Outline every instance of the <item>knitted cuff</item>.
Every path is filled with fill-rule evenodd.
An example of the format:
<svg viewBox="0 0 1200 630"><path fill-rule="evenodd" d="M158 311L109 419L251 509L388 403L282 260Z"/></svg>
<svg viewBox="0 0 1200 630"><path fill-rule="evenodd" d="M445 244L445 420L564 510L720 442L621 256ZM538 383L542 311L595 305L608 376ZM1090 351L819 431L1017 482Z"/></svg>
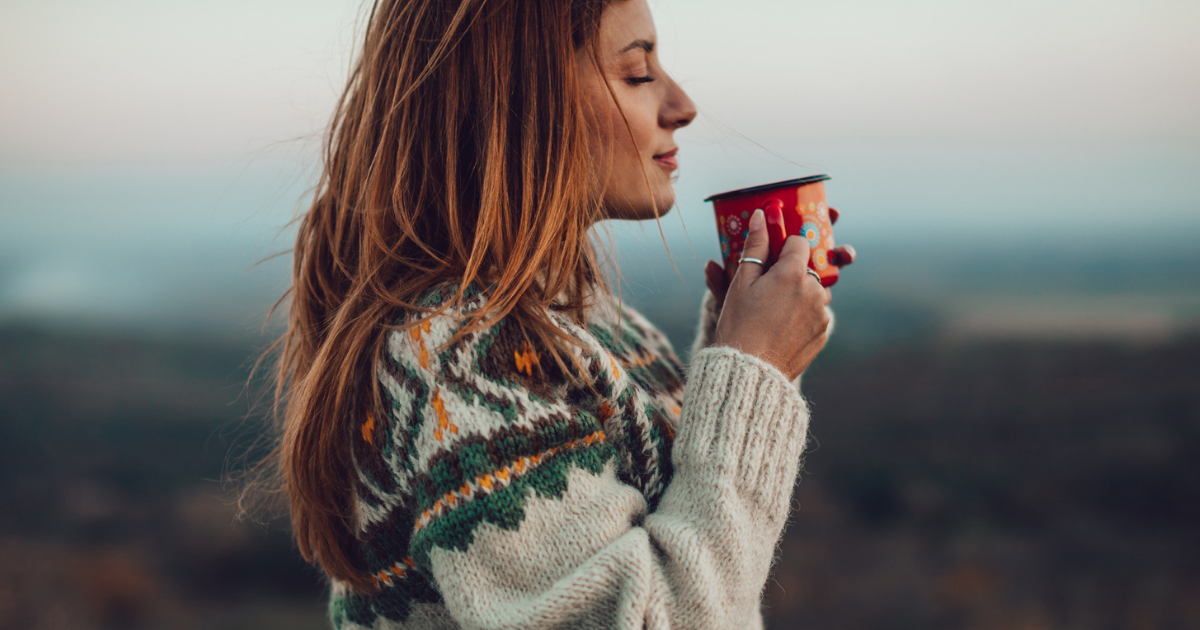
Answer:
<svg viewBox="0 0 1200 630"><path fill-rule="evenodd" d="M765 507L785 505L792 491L807 433L809 415L807 405L797 389L781 371L765 361L733 348L719 346L701 350L692 359L688 377L680 431L673 448L673 460L678 470L696 473L717 482L732 482L739 492Z"/></svg>

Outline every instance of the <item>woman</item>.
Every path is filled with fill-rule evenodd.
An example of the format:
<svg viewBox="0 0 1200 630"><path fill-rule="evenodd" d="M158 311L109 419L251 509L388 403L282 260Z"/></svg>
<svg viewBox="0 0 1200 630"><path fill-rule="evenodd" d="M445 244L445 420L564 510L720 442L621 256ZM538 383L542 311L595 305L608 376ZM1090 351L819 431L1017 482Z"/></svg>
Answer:
<svg viewBox="0 0 1200 630"><path fill-rule="evenodd" d="M760 598L786 517L809 419L795 380L826 343L828 291L806 273L807 241L791 238L773 267L744 263L728 287L716 262L707 267L710 288L690 368L685 372L662 333L607 292L588 233L602 219L656 219L674 204L675 132L696 116L691 101L658 64L654 27L645 0L459 0L378 0L367 25L365 44L328 134L323 177L298 235L288 332L284 335L279 387L287 399L278 458L299 549L332 580L330 615L337 628L727 628L761 626ZM770 262L762 212L752 218L745 256Z"/></svg>

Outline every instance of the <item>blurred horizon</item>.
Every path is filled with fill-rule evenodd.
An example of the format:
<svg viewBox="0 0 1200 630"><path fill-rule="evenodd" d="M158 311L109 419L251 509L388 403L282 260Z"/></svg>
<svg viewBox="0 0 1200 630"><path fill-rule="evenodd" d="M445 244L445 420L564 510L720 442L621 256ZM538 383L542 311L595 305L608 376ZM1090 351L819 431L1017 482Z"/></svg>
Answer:
<svg viewBox="0 0 1200 630"><path fill-rule="evenodd" d="M861 257L835 289L835 307L846 301L903 297L944 311L983 310L982 296L1010 297L1019 318L1057 303L1065 317L1107 311L1110 322L1087 329L1100 336L1128 337L1143 322L1161 336L1166 328L1189 327L1200 315L1200 256L1196 256L1200 221L1200 178L1188 177L1192 160L1200 174L1200 154L1099 156L1046 176L1050 168L1030 162L1058 160L1032 154L1026 162L982 153L930 151L901 163L898 150L859 152L828 150L822 169L797 165L733 140L714 149L689 141L686 129L680 135L682 169L677 184L678 205L656 223L606 222L596 232L612 242L629 301L661 325L681 327L695 309L678 310L679 298L697 306L703 289L702 262L719 258L710 205L700 200L720 190L812 172L830 172L829 199L844 215L835 232L840 243L854 243ZM0 208L8 209L0 239L0 323L41 321L44 325L103 329L108 327L241 336L258 335L269 307L287 288L293 230L289 223L303 207L316 171L288 161L263 161L187 168L171 164L74 168L0 167ZM733 169L720 149L743 149L757 168ZM921 172L940 173L945 185L937 186L915 179ZM1013 336L1046 335L1033 329L1008 326ZM974 205L967 201L973 191L986 191ZM978 324L964 323L957 329L985 331ZM671 338L687 347L681 332Z"/></svg>

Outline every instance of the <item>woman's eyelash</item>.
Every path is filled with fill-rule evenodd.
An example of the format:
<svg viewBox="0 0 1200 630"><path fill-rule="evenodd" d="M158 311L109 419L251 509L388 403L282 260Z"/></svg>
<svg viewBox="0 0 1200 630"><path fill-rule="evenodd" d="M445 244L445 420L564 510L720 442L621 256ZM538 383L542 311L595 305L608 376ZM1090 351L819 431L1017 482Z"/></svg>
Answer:
<svg viewBox="0 0 1200 630"><path fill-rule="evenodd" d="M655 80L652 76L644 76L642 77L631 77L627 79L627 82L635 85L647 83L651 82Z"/></svg>

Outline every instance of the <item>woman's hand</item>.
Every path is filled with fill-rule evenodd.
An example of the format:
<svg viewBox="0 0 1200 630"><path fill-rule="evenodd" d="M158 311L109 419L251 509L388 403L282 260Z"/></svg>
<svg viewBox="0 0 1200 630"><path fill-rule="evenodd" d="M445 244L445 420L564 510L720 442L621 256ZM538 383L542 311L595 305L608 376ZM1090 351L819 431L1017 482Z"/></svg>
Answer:
<svg viewBox="0 0 1200 630"><path fill-rule="evenodd" d="M710 262L706 272L718 301L723 304L717 326L715 344L729 346L763 359L776 366L790 379L794 379L804 371L825 345L829 316L825 308L832 295L807 269L810 253L807 239L794 235L787 238L777 261L767 270L755 263L740 264L733 280L719 294L713 286L713 274L707 271L716 264ZM750 220L743 256L768 260L770 245L763 212L757 209ZM853 248L839 248L838 258L854 259Z"/></svg>
<svg viewBox="0 0 1200 630"><path fill-rule="evenodd" d="M713 294L716 300L718 311L722 306L728 289L729 281L722 264L709 259L705 267L706 284ZM831 253L830 262L840 268L853 263L856 257L856 251L851 245L836 247ZM836 224L839 217L838 211L833 208L829 208L831 224Z"/></svg>

